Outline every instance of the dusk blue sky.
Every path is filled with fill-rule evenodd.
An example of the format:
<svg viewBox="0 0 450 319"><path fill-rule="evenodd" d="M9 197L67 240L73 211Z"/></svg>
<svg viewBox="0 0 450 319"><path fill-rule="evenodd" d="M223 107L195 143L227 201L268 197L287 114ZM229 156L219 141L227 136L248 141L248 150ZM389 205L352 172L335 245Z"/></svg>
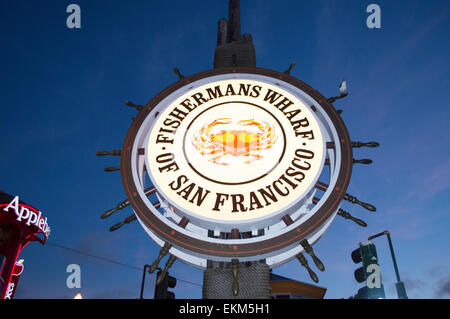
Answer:
<svg viewBox="0 0 450 319"><path fill-rule="evenodd" d="M52 229L49 241L140 268L157 258L159 249L136 221L112 233L107 229L133 212L129 208L103 221L100 214L125 199L119 172L105 173L103 167L119 165L118 157L96 157L95 151L119 149L136 110L123 105L126 99L142 105L179 78L171 71L177 66L185 76L212 68L218 20L228 15L228 0L196 1L99 1L37 1L3 0L0 4L0 92L1 96L0 131L1 140L0 188L42 210ZM364 228L338 217L314 247L327 269L319 275L319 286L327 288L325 298L349 298L363 285L354 280L353 271L360 266L352 263L350 253L369 236L388 229L391 233L401 277L411 298L450 298L450 133L450 62L450 1L346 0L333 1L241 0L241 32L253 34L258 67L285 71L292 61L297 63L291 75L309 84L326 96L338 95L339 82L347 79L349 96L335 103L336 108L345 110L342 115L353 141L377 141L382 145L376 149L354 149L354 158L373 158L373 165L355 165L348 193L377 206L377 212L372 213L346 202L342 207L369 224ZM32 243L21 252L25 267L15 298L71 298L79 291L87 298L138 298L142 273L137 270L98 260L48 245ZM179 279L175 292L177 298L201 298L202 271L177 261L170 272ZM394 271L386 237L375 239L387 298L396 298ZM296 259L272 271L278 274L312 284L307 273ZM79 263L82 272L81 289L66 288L66 266ZM71 2L81 6L81 29L68 29L66 8ZM381 7L381 29L368 29L366 7L373 2ZM152 298L155 275L147 275L145 298Z"/></svg>

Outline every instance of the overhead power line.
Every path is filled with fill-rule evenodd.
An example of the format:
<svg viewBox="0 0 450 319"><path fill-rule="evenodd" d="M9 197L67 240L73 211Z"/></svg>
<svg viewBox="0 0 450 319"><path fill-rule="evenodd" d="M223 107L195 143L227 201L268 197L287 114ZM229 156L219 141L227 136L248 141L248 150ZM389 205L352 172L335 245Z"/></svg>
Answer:
<svg viewBox="0 0 450 319"><path fill-rule="evenodd" d="M51 242L46 242L47 245L49 245L62 249L76 253L83 255L100 260L118 265L132 269L139 271L143 271L143 268L141 268L123 263L121 262L114 261L114 260L99 256L79 250L68 247ZM178 278L176 279L181 282L182 282L201 287L203 285L189 281Z"/></svg>

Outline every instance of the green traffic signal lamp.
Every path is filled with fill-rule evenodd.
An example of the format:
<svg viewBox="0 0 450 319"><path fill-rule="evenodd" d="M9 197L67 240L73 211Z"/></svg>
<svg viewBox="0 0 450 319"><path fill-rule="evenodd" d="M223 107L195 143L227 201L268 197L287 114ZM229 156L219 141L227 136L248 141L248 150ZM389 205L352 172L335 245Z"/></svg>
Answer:
<svg viewBox="0 0 450 319"><path fill-rule="evenodd" d="M358 248L352 252L351 255L352 259L354 263L360 263L362 260L360 248Z"/></svg>
<svg viewBox="0 0 450 319"><path fill-rule="evenodd" d="M356 269L354 273L354 276L357 282L360 283L364 282L366 280L366 276L365 272L364 267L359 267L361 268ZM354 263L358 263L362 262L361 250L358 248L352 252L351 256Z"/></svg>
<svg viewBox="0 0 450 319"><path fill-rule="evenodd" d="M363 267L359 267L361 268L356 269L354 273L354 276L357 282L360 283L364 282L366 279L366 273Z"/></svg>

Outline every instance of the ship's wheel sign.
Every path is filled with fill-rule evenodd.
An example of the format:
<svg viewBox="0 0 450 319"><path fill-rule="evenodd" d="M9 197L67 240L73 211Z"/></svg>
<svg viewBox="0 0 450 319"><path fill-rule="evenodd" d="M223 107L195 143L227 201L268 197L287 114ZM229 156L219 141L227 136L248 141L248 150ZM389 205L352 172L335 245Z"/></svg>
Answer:
<svg viewBox="0 0 450 319"><path fill-rule="evenodd" d="M310 253L320 270L323 266L314 254L311 247L324 233L337 214L364 223L339 209L343 198L367 206L346 193L353 163L352 146L362 146L351 142L345 126L340 116L328 99L304 83L286 74L261 68L236 68L210 70L184 78L164 90L142 107L137 107L140 111L134 120L125 138L121 152L98 152L102 155L121 153L120 169L123 183L128 199L103 216L107 216L131 203L135 215L128 217L120 225L137 218L149 235L164 248L159 258L168 253L200 268L205 268L208 260L231 262L232 260L249 261L264 260L272 268L296 257L305 265L303 251ZM151 202L148 195L156 192L158 202Z"/></svg>

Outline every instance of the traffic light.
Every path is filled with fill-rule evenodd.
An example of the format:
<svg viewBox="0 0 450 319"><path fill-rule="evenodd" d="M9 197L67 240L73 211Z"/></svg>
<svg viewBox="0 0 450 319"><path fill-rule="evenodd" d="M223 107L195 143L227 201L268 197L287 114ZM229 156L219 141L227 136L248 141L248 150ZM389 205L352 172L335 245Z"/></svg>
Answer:
<svg viewBox="0 0 450 319"><path fill-rule="evenodd" d="M174 288L176 285L177 281L175 277L169 276L169 274L167 271L164 278L159 285L155 283L155 288L154 299L175 299L175 293L171 291L168 291L168 288ZM158 271L156 279L160 276L162 271Z"/></svg>
<svg viewBox="0 0 450 319"><path fill-rule="evenodd" d="M380 268L378 264L378 259L375 245L370 241L366 241L359 243L359 248L352 252L351 256L354 263L358 263L362 262L362 266L354 271L355 278L359 283L366 282L366 286L360 288L354 298L357 299L378 299L385 298L384 286L382 285Z"/></svg>

